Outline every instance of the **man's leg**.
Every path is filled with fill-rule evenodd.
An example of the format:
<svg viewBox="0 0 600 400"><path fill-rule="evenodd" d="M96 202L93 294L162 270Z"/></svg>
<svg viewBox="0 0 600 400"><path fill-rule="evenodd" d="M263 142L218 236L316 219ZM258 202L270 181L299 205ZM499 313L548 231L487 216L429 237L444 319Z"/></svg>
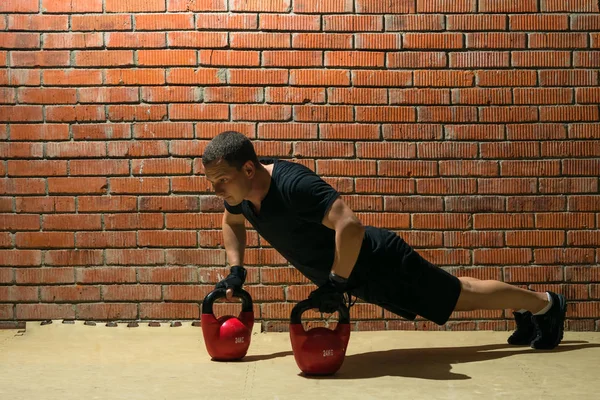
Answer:
<svg viewBox="0 0 600 400"><path fill-rule="evenodd" d="M454 311L470 311L480 309L512 309L519 310L524 309L533 313L537 313L548 305L549 301L546 293L535 292L517 287L500 281L490 280L480 280L475 278L463 277L459 277L462 289Z"/></svg>
<svg viewBox="0 0 600 400"><path fill-rule="evenodd" d="M564 321L566 310L566 303L564 296L549 292L542 293L526 290L503 282L492 280L482 280L460 277L461 291L454 311L468 311L482 309L502 309L511 308L518 311L513 312L517 325L517 330L508 338L508 343L518 345L530 344L534 349L551 349L557 346L563 338Z"/></svg>

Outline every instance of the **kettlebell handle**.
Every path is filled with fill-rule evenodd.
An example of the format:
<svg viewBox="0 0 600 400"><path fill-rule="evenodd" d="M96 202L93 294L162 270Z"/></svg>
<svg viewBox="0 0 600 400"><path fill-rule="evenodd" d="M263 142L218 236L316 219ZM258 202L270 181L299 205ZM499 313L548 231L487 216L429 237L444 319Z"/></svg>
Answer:
<svg viewBox="0 0 600 400"><path fill-rule="evenodd" d="M217 300L226 297L226 289L219 288L215 289L206 296L202 304L202 314L213 314L213 303ZM235 289L232 297L239 297L242 301L242 312L253 312L253 306L252 299L249 293L243 289Z"/></svg>
<svg viewBox="0 0 600 400"><path fill-rule="evenodd" d="M295 305L291 312L290 321L291 324L300 324L302 314L306 311L315 308L311 299L306 299L301 301ZM338 309L339 317L339 324L350 324L350 319L349 310L347 306L343 303L341 303Z"/></svg>

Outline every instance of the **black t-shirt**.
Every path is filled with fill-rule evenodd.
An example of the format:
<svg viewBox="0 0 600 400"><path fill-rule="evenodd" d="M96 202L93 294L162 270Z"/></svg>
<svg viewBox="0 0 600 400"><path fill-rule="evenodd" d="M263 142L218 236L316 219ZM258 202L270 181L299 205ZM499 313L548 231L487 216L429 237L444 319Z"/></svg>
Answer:
<svg viewBox="0 0 600 400"><path fill-rule="evenodd" d="M301 164L283 160L271 159L260 159L263 164L274 164L270 185L267 194L261 203L260 212L256 213L251 202L244 200L234 207L224 202L225 207L231 214L243 214L260 235L265 239L284 257L305 276L317 285L324 284L333 265L335 250L335 231L322 224L322 220L330 207L340 194L314 172ZM369 269L388 261L385 249L398 239L396 234L388 230L367 226L359 257L352 273L351 280L364 280Z"/></svg>

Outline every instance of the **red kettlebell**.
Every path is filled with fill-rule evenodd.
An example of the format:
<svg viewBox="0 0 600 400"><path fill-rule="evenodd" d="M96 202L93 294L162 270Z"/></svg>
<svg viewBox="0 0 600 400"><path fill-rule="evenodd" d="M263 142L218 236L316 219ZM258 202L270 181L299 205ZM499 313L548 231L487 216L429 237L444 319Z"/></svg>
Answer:
<svg viewBox="0 0 600 400"><path fill-rule="evenodd" d="M290 337L293 351L296 362L301 371L308 375L331 375L336 373L343 363L350 334L350 326L349 309L345 304L341 304L338 311L339 319L336 328L332 330L324 327L317 327L305 331L301 321L301 316L305 311L314 308L310 299L299 302L292 310L290 321Z"/></svg>
<svg viewBox="0 0 600 400"><path fill-rule="evenodd" d="M226 361L239 360L245 356L250 345L252 330L254 322L253 304L250 294L242 289L234 290L233 296L242 299L242 310L238 317L227 315L216 318L213 312L213 304L215 300L226 297L226 289L215 289L206 296L202 304L201 326L207 351L214 361Z"/></svg>

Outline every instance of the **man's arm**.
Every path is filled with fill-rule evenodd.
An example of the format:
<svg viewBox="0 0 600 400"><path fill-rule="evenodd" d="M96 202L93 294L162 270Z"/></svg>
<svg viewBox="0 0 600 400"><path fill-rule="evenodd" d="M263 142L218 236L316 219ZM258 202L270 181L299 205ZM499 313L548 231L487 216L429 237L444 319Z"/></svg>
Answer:
<svg viewBox="0 0 600 400"><path fill-rule="evenodd" d="M339 196L325 215L322 222L325 226L335 230L335 254L332 272L343 278L349 277L356 263L363 241L365 229L363 225L353 212Z"/></svg>
<svg viewBox="0 0 600 400"><path fill-rule="evenodd" d="M232 214L225 209L223 217L222 225L224 244L228 261L231 266L238 265L243 266L244 257L244 253L246 245L246 240L245 217L241 214Z"/></svg>

